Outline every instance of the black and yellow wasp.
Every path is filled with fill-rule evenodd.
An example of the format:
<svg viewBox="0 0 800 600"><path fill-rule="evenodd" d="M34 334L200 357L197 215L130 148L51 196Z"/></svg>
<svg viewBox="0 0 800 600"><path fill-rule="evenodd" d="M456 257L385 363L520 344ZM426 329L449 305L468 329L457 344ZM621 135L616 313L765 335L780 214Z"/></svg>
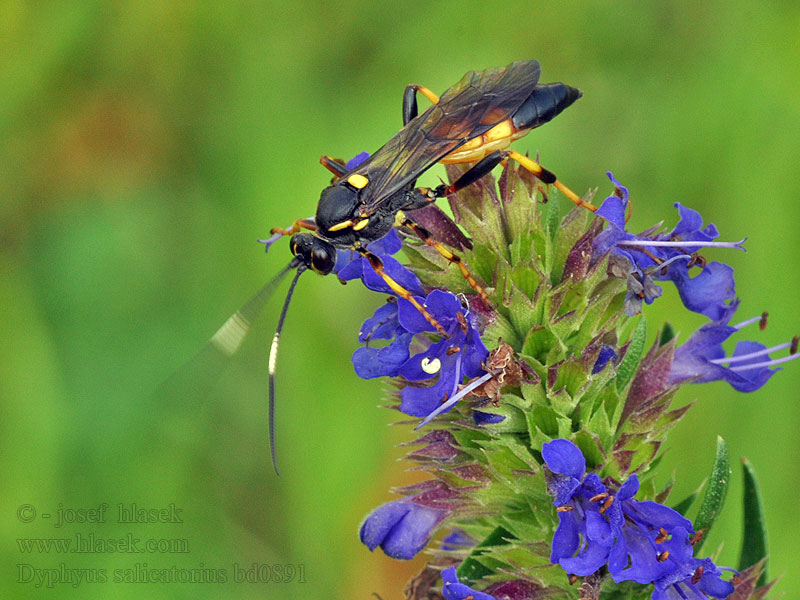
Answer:
<svg viewBox="0 0 800 600"><path fill-rule="evenodd" d="M562 83L539 84L540 66L537 60L515 62L505 67L469 72L439 97L420 85L407 85L403 100L403 128L385 144L355 168L348 170L342 162L323 156L320 162L336 176L333 183L322 191L315 218L297 220L290 229L274 229L273 233L292 236L290 246L294 257L290 263L220 329L206 346L230 355L237 349L254 318L277 283L293 268L297 271L282 309L269 357L270 441L274 465L274 376L279 338L290 300L300 274L310 269L324 276L334 270L338 248L354 250L361 254L397 295L410 301L441 334L446 332L409 292L385 273L381 259L366 249L368 244L381 238L397 225L409 228L450 261L456 263L470 284L487 304L489 299L458 257L405 214L425 207L477 181L505 159L515 160L544 183L553 185L576 204L594 211L596 207L584 201L538 163L515 151L506 149L510 143L557 116L581 96L581 91ZM436 163L476 163L451 185L441 185L435 188L415 187L416 179ZM426 111L418 115L417 92L433 103Z"/></svg>

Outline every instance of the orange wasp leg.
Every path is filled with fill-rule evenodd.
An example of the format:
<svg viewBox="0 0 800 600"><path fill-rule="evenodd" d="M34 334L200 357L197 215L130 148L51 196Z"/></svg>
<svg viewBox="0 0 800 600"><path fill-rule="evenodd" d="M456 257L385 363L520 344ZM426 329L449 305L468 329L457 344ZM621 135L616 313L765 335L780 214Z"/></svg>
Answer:
<svg viewBox="0 0 800 600"><path fill-rule="evenodd" d="M385 272L382 260L376 255L363 248L358 248L357 251L368 260L374 270L398 296L409 301L438 332L445 337L449 337L446 331L430 313L412 296L411 292L398 283Z"/></svg>
<svg viewBox="0 0 800 600"><path fill-rule="evenodd" d="M431 233L416 223L406 218L399 222L401 226L409 228L417 234L424 243L438 251L440 255L450 262L455 263L468 283L476 292L487 307L491 307L492 304L483 288L475 279L459 256L434 239Z"/></svg>
<svg viewBox="0 0 800 600"><path fill-rule="evenodd" d="M279 234L284 236L293 235L299 232L303 229L307 229L313 231L317 231L317 226L312 219L297 219L289 229L277 228L272 228L270 231L271 234Z"/></svg>
<svg viewBox="0 0 800 600"><path fill-rule="evenodd" d="M561 182L557 178L554 174L546 169L537 162L513 150L500 151L504 158L509 158L519 163L520 165L546 184L554 186L576 205L581 206L593 212L598 208L591 203L584 201L576 194Z"/></svg>
<svg viewBox="0 0 800 600"><path fill-rule="evenodd" d="M320 156L320 164L332 173L336 179L338 179L347 172L346 164L344 160L337 158L333 158L326 155Z"/></svg>

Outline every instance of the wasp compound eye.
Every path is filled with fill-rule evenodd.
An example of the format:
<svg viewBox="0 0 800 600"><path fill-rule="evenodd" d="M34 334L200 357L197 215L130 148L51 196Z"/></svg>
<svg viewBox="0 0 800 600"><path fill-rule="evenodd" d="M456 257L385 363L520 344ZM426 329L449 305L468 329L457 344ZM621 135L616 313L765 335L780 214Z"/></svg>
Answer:
<svg viewBox="0 0 800 600"><path fill-rule="evenodd" d="M305 233L293 235L290 242L290 248L293 254L303 260L303 262L307 267L311 267L311 254L315 239L313 235Z"/></svg>
<svg viewBox="0 0 800 600"><path fill-rule="evenodd" d="M332 271L334 267L336 258L335 249L327 244L323 243L317 243L313 248L311 252L311 266L314 271L322 275L326 275Z"/></svg>
<svg viewBox="0 0 800 600"><path fill-rule="evenodd" d="M305 266L322 275L328 275L333 269L336 262L336 250L331 244L311 234L302 233L293 236L290 243L290 247L294 255L300 259Z"/></svg>

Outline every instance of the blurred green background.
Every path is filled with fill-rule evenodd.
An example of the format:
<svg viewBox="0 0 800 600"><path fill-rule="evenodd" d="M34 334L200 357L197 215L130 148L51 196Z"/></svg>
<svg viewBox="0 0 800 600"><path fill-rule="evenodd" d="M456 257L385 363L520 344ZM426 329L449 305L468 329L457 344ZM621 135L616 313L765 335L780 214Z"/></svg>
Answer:
<svg viewBox="0 0 800 600"><path fill-rule="evenodd" d="M290 258L284 242L266 257L256 239L311 213L330 175L316 163L322 153L344 157L376 149L400 127L402 89L411 81L441 92L468 71L538 57L545 81L561 80L581 88L585 96L570 110L514 147L535 153L578 193L599 185L601 196L610 192L606 169L630 188L635 207L632 230L676 220L675 200L698 209L731 241L748 236L747 253L706 253L736 267L741 319L770 310L770 328L747 334L770 345L787 340L798 330L798 141L800 137L800 9L795 2L598 2L566 3L408 2L395 4L343 2L254 3L134 2L35 3L7 0L0 5L0 332L2 580L3 598L369 598L394 599L422 562L400 563L367 551L356 538L361 518L390 497L389 486L414 480L395 445L409 437L407 428L386 426L399 417L377 407L383 384L358 380L349 365L359 325L383 299L358 286L310 276L302 279L287 321L278 370L278 436L282 475L276 479L268 462L266 428L266 355L285 289L278 293L218 386L177 403L155 400L152 391L199 348L225 319ZM677 477L675 500L694 490L709 473L717 434L729 441L732 457L748 456L761 476L772 551L771 574L784 576L777 590L798 589L796 483L800 478L799 365L790 365L757 394L741 395L722 383L686 388L678 398L698 403L672 436L660 478ZM146 568L224 569L232 580L234 565L303 565L305 583L181 583L114 583L114 571ZM58 554L55 550L23 552L16 539L79 535L187 540L189 552ZM724 515L705 548L722 548L718 561L736 566L741 538L741 475L737 469ZM704 320L684 312L672 288L646 312L651 329L668 317L684 338ZM106 569L108 581L37 586L30 569L63 569ZM146 508L177 507L183 523L116 523L118 503ZM56 524L58 510L94 508L109 503L105 523Z"/></svg>

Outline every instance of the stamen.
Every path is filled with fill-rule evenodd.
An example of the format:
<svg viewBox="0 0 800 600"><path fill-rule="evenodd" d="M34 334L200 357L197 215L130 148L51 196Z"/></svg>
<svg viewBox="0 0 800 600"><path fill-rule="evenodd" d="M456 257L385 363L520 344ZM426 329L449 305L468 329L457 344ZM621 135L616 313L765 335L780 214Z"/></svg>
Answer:
<svg viewBox="0 0 800 600"><path fill-rule="evenodd" d="M654 265L645 269L645 273L651 273L657 270L663 270L669 265L680 260L685 260L690 261L692 257L688 255L678 255L673 257L668 260L656 265Z"/></svg>
<svg viewBox="0 0 800 600"><path fill-rule="evenodd" d="M784 349L792 346L792 342L788 342L770 348L734 357L726 357L718 359L712 359L708 361L713 364L724 364L740 362L746 360Z"/></svg>
<svg viewBox="0 0 800 600"><path fill-rule="evenodd" d="M760 316L754 317L741 322L737 324L732 326L736 329L739 330L747 326L757 322L762 330L766 327L766 319L769 314L765 312Z"/></svg>
<svg viewBox="0 0 800 600"><path fill-rule="evenodd" d="M693 546L695 545L703 539L705 533L704 529L696 532L693 536L691 536L689 540L691 545Z"/></svg>
<svg viewBox="0 0 800 600"><path fill-rule="evenodd" d="M557 507L556 511L557 513L574 511L575 509L573 506L569 505L565 505L563 506Z"/></svg>
<svg viewBox="0 0 800 600"><path fill-rule="evenodd" d="M657 557L657 561L659 562L663 562L667 560L670 554L668 550L666 550L663 552L658 554Z"/></svg>
<svg viewBox="0 0 800 600"><path fill-rule="evenodd" d="M793 355L797 353L798 349L798 345L800 342L800 336L796 335L795 335L792 340L790 348L790 354Z"/></svg>
<svg viewBox="0 0 800 600"><path fill-rule="evenodd" d="M461 348L457 346L450 346L446 351L446 355L450 356L461 351Z"/></svg>
<svg viewBox="0 0 800 600"><path fill-rule="evenodd" d="M577 576L573 574L571 575L569 575L568 580L570 585L574 585L578 580L578 576Z"/></svg>
<svg viewBox="0 0 800 600"><path fill-rule="evenodd" d="M605 514L603 513L610 508L616 498L613 495L608 497L608 498L598 512L601 514Z"/></svg>
<svg viewBox="0 0 800 600"><path fill-rule="evenodd" d="M800 358L800 354L794 354L782 358L753 364L736 367L731 368L731 371L737 372L742 371L765 367L769 367Z"/></svg>
<svg viewBox="0 0 800 600"><path fill-rule="evenodd" d="M589 499L590 502L598 502L602 500L604 500L610 495L606 492L604 492L594 496Z"/></svg>
<svg viewBox="0 0 800 600"><path fill-rule="evenodd" d="M618 242L616 245L621 246L657 247L686 248L716 247L737 249L745 251L742 245L748 238L744 238L737 242L690 241L644 240L627 240Z"/></svg>
<svg viewBox="0 0 800 600"><path fill-rule="evenodd" d="M467 334L469 328L466 319L462 313L458 312L456 316L459 323L464 334Z"/></svg>
<svg viewBox="0 0 800 600"><path fill-rule="evenodd" d="M468 384L446 402L438 407L427 416L420 424L415 427L415 431L428 423L438 415L445 411L473 390L491 379L492 375L489 373L486 374Z"/></svg>
<svg viewBox="0 0 800 600"><path fill-rule="evenodd" d="M701 564L696 570L692 577L691 582L695 586L701 579L704 573L704 568Z"/></svg>
<svg viewBox="0 0 800 600"><path fill-rule="evenodd" d="M456 361L455 372L456 375L452 390L447 396L450 397L457 394L459 383L463 380L463 376L461 372L461 369L463 354L459 354Z"/></svg>
<svg viewBox="0 0 800 600"><path fill-rule="evenodd" d="M701 269L705 267L707 263L706 259L695 252L695 253L691 254L691 260L687 264L687 269L697 265L701 267Z"/></svg>
<svg viewBox="0 0 800 600"><path fill-rule="evenodd" d="M668 537L668 533L662 526L660 529L659 527L659 532L658 536L654 540L656 544L660 544L664 542Z"/></svg>

